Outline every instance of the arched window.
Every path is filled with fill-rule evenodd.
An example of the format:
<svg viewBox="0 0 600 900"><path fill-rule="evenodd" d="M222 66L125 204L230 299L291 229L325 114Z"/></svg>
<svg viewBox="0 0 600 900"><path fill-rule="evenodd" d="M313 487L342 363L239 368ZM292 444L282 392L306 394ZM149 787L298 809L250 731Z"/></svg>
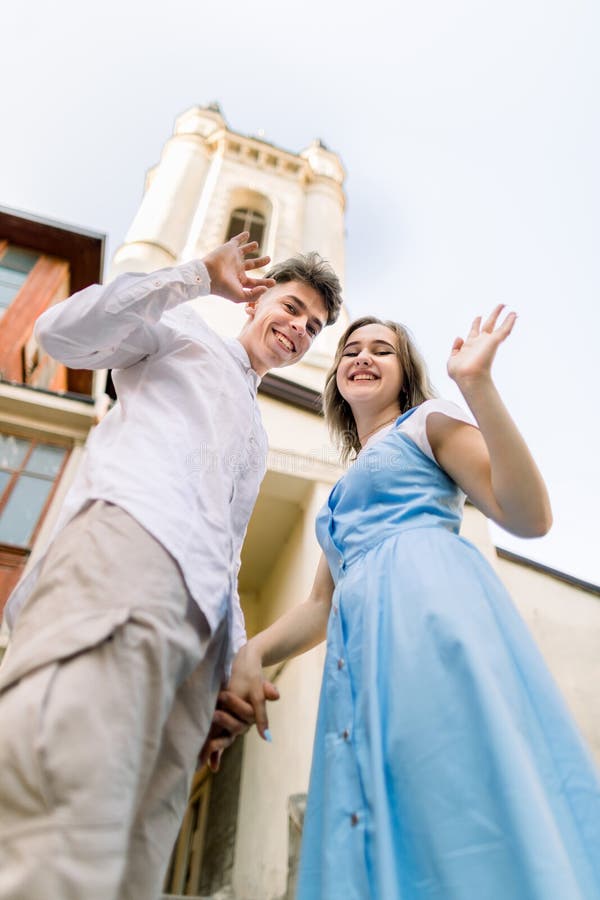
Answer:
<svg viewBox="0 0 600 900"><path fill-rule="evenodd" d="M257 241L259 245L258 251L254 254L250 254L250 257L256 257L262 255L264 251L264 244L266 224L266 218L264 214L255 209L244 207L237 207L232 212L230 218L226 236L226 241L240 232L247 231L250 233L250 241Z"/></svg>

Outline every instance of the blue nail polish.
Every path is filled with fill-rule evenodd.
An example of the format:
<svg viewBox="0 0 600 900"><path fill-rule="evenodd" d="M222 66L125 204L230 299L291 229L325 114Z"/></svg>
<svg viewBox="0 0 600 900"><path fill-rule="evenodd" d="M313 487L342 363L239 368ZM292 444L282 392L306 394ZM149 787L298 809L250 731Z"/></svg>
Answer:
<svg viewBox="0 0 600 900"><path fill-rule="evenodd" d="M267 742L271 743L273 739L271 733L269 729L264 730L264 738Z"/></svg>

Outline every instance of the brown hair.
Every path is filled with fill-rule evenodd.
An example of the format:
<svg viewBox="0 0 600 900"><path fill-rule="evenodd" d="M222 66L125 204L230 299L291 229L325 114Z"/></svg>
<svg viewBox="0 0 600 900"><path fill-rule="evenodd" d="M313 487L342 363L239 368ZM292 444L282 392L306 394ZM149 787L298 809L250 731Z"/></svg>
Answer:
<svg viewBox="0 0 600 900"><path fill-rule="evenodd" d="M415 344L411 334L402 324L377 318L373 316L365 316L351 323L340 338L333 363L327 375L323 398L323 409L330 433L335 442L339 446L342 462L346 463L351 455L360 451L361 446L355 421L350 406L340 393L336 381L337 370L349 337L353 332L364 326L374 324L382 325L390 329L396 335L398 344L397 355L403 375L403 382L399 396L401 414L435 396L435 392L431 384L425 363Z"/></svg>
<svg viewBox="0 0 600 900"><path fill-rule="evenodd" d="M274 278L277 284L293 281L303 282L313 288L322 296L327 312L327 325L334 323L338 317L342 301L340 281L330 264L317 253L313 251L305 254L298 254L286 260L272 266L266 273L266 277Z"/></svg>

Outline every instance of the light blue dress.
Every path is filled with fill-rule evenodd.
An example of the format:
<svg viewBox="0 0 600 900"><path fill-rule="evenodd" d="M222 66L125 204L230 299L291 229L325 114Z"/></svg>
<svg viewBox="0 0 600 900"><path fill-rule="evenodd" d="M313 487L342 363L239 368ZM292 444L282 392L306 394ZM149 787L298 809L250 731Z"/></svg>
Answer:
<svg viewBox="0 0 600 900"><path fill-rule="evenodd" d="M495 573L473 545L458 535L464 499L458 487L399 427L416 409L399 418L393 430L362 455L335 486L317 521L317 532L335 582L305 824L297 898L303 900L594 900L600 899L600 783L593 762L530 635Z"/></svg>

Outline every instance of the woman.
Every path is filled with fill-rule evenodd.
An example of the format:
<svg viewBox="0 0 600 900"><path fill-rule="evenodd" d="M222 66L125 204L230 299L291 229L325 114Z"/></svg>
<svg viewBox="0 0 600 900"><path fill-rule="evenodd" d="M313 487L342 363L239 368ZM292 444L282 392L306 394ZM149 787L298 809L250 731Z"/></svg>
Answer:
<svg viewBox="0 0 600 900"><path fill-rule="evenodd" d="M447 365L478 425L453 404L433 398L424 366L403 326L369 317L354 322L343 335L325 390L325 413L345 459L357 453L355 462L333 489L316 525L323 552L310 598L251 640L236 657L230 689L254 705L259 729L265 735L262 667L307 650L327 635L328 644L304 831L298 899L373 898L384 900L590 900L600 897L600 786L591 761L535 645L497 577L478 550L458 535L465 493L480 511L514 534L533 537L547 533L552 519L544 481L490 378L496 349L509 336L517 316L512 312L499 325L500 305L483 325L476 319L466 340L456 339Z"/></svg>

